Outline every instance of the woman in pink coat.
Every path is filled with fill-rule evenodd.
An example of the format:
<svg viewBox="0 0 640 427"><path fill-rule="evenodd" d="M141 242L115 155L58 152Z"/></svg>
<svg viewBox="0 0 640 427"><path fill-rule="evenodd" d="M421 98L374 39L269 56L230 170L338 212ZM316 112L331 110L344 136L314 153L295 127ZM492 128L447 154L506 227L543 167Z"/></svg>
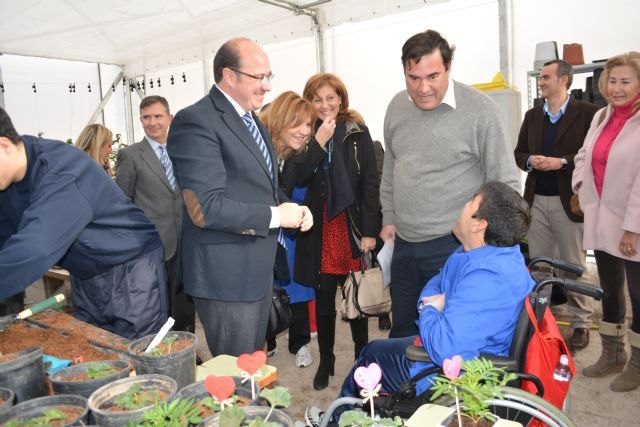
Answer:
<svg viewBox="0 0 640 427"><path fill-rule="evenodd" d="M584 369L584 375L588 377L601 377L611 373L621 372L610 385L611 391L630 391L640 386L640 148L640 52L629 52L610 58L606 63L599 82L599 89L610 104L595 114L583 146L576 156L572 183L574 192L578 193L581 207L584 213L584 233L583 248L594 250L600 282L605 294L602 300L603 318L600 324L600 333L602 340L602 354L595 364ZM631 357L628 364L624 344L626 310L624 292L625 275L627 282L632 307L632 320L628 334L631 347Z"/></svg>

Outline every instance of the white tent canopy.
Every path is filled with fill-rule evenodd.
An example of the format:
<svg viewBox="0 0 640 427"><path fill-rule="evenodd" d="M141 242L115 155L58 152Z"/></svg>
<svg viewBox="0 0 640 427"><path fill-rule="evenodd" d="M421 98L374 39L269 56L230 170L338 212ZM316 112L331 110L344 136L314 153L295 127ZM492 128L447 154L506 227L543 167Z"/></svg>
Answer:
<svg viewBox="0 0 640 427"><path fill-rule="evenodd" d="M181 0L0 0L2 7L0 31L0 52L4 53L122 65L126 75L139 75L188 62L194 62L213 57L217 48L229 38L240 35L257 40L261 45L314 36L314 16L321 32L346 22L355 22L414 9L425 6L426 0ZM431 0L427 3L437 3L445 0Z"/></svg>
<svg viewBox="0 0 640 427"><path fill-rule="evenodd" d="M143 88L143 95L157 94L167 98L174 112L196 101L211 87L212 74L211 59L222 42L234 36L246 36L255 39L265 48L276 76L266 102L286 90L301 92L306 80L321 68L316 50L318 45L324 45L325 70L339 75L349 90L350 106L363 115L374 139L383 140L383 121L387 103L405 84L400 61L401 46L411 35L429 28L439 31L456 47L452 70L453 79L469 84L487 82L501 69L510 83L522 92L522 112L528 107L528 92L535 91L535 81L526 75L533 66L536 42L556 40L561 50L563 43L583 43L585 61L589 62L629 50L638 50L640 1L636 0L617 0L605 4L596 0L404 0L235 0L0 0L0 54L0 82L7 93L0 92L0 106L3 101L19 131L63 140L77 137L121 70ZM122 84L114 85L112 98L106 106L102 120L105 125L128 141L137 140L143 135L137 119L137 95ZM17 55L95 61L103 64L49 60ZM576 79L572 88L585 87L586 73ZM322 44L314 27L314 12L324 38ZM519 127L518 112L511 121L511 126Z"/></svg>

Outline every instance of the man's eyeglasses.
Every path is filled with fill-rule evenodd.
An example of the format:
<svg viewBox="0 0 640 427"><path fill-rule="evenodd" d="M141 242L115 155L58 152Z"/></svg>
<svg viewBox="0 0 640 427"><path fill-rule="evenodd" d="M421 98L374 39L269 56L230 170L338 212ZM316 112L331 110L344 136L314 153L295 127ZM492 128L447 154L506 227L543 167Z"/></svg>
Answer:
<svg viewBox="0 0 640 427"><path fill-rule="evenodd" d="M260 81L260 83L270 83L276 75L272 73L266 74L255 75L244 72L234 68L229 67L231 70L237 73L254 79Z"/></svg>

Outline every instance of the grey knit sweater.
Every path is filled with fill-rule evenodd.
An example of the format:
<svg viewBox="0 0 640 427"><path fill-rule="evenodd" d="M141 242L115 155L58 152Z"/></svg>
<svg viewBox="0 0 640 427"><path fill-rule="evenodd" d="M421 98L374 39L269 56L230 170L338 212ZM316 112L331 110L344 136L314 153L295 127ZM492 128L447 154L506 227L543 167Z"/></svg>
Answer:
<svg viewBox="0 0 640 427"><path fill-rule="evenodd" d="M520 191L519 179L511 148L506 139L501 114L496 104L485 94L464 84L454 82L456 110L445 103L430 111L424 111L417 108L409 98L405 89L394 96L387 109L384 125L384 134L386 150L380 193L384 225L391 224L395 225L397 233L402 239L413 242L427 241L446 235L451 231L464 204L471 199L483 183L490 181L501 181Z"/></svg>

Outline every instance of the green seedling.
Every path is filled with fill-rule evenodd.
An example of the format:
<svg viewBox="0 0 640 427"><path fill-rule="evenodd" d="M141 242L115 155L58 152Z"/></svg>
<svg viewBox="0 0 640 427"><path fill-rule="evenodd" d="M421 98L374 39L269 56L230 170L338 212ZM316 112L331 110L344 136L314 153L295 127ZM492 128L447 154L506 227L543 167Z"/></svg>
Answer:
<svg viewBox="0 0 640 427"><path fill-rule="evenodd" d="M134 410L159 403L158 402L159 394L156 390L143 390L140 384L135 384L124 393L117 396L114 400L113 405L123 410Z"/></svg>
<svg viewBox="0 0 640 427"><path fill-rule="evenodd" d="M128 427L187 427L200 424L202 421L199 408L193 399L186 400L182 399L177 399L169 403L164 401L157 404L143 415L142 420L137 423L133 421L129 422Z"/></svg>
<svg viewBox="0 0 640 427"><path fill-rule="evenodd" d="M351 410L341 413L339 421L339 427L345 427L356 426L369 427L374 426L379 427L386 426L390 427L403 426L404 424L401 418L397 416L393 418L372 419L367 412L360 410Z"/></svg>
<svg viewBox="0 0 640 427"><path fill-rule="evenodd" d="M92 363L87 366L87 375L89 379L97 379L108 376L114 374L118 372L117 370L106 363Z"/></svg>
<svg viewBox="0 0 640 427"><path fill-rule="evenodd" d="M162 340L161 342L165 347L160 349L158 345L147 354L154 356L159 356L171 353L172 347L178 338L177 335L173 335Z"/></svg>
<svg viewBox="0 0 640 427"><path fill-rule="evenodd" d="M42 416L25 420L14 420L8 421L5 425L5 427L51 427L53 421L58 421L62 422L66 421L66 417L62 411L52 408L44 411L44 413Z"/></svg>

